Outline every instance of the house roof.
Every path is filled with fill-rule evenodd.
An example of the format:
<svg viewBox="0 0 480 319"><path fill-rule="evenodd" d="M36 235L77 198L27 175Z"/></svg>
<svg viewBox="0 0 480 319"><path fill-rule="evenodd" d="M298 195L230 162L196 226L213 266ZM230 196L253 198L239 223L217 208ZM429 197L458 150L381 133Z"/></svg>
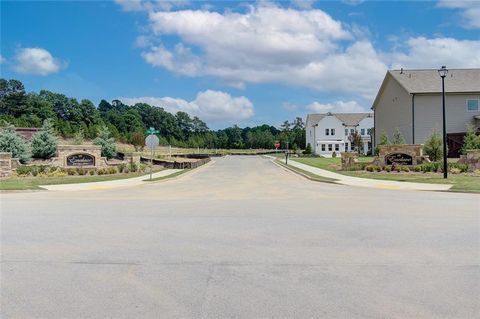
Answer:
<svg viewBox="0 0 480 319"><path fill-rule="evenodd" d="M409 94L438 94L442 92L441 81L437 69L409 70L402 69L400 70L388 70L375 99L372 105L372 109L375 107L384 89L387 82L387 79L392 78L398 82L406 91ZM480 69L450 69L445 79L445 93L480 93Z"/></svg>
<svg viewBox="0 0 480 319"><path fill-rule="evenodd" d="M388 73L406 89L408 93L440 93L442 90L440 77L436 69L430 69L428 70L389 70ZM445 79L445 91L448 93L457 93L480 92L480 69L450 69Z"/></svg>
<svg viewBox="0 0 480 319"><path fill-rule="evenodd" d="M317 123L325 117L328 116L334 116L346 126L355 126L359 124L363 119L369 117L373 117L373 113L323 113L319 114L309 114L307 117L307 122L316 123Z"/></svg>

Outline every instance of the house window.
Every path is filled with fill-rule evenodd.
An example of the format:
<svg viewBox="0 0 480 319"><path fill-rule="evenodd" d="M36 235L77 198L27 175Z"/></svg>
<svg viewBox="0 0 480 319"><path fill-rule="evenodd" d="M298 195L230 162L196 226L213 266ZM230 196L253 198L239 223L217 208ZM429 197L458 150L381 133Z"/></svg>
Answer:
<svg viewBox="0 0 480 319"><path fill-rule="evenodd" d="M354 129L350 129L350 134L353 135L354 133Z"/></svg>
<svg viewBox="0 0 480 319"><path fill-rule="evenodd" d="M312 135L312 131L310 129L310 138Z"/></svg>
<svg viewBox="0 0 480 319"><path fill-rule="evenodd" d="M350 151L353 151L354 149L354 145L352 144L354 143L350 144Z"/></svg>
<svg viewBox="0 0 480 319"><path fill-rule="evenodd" d="M329 129L325 129L325 135L327 135L328 137L330 130Z"/></svg>
<svg viewBox="0 0 480 319"><path fill-rule="evenodd" d="M371 135L372 133L372 129L367 129L367 135Z"/></svg>
<svg viewBox="0 0 480 319"><path fill-rule="evenodd" d="M339 144L335 144L335 151L339 151Z"/></svg>
<svg viewBox="0 0 480 319"><path fill-rule="evenodd" d="M365 130L363 127L361 130L361 135L364 136L365 134Z"/></svg>
<svg viewBox="0 0 480 319"><path fill-rule="evenodd" d="M330 132L331 130L331 135L335 135L335 129L331 129Z"/></svg>
<svg viewBox="0 0 480 319"><path fill-rule="evenodd" d="M467 111L470 112L478 112L479 110L479 100L477 99L471 99L467 100Z"/></svg>
<svg viewBox="0 0 480 319"><path fill-rule="evenodd" d="M347 141L345 144L345 151L348 151L349 144Z"/></svg>
<svg viewBox="0 0 480 319"><path fill-rule="evenodd" d="M321 144L321 149L324 153L325 149L325 144Z"/></svg>
<svg viewBox="0 0 480 319"><path fill-rule="evenodd" d="M328 151L332 151L332 144L328 144Z"/></svg>
<svg viewBox="0 0 480 319"><path fill-rule="evenodd" d="M348 136L348 129L345 129L345 136Z"/></svg>

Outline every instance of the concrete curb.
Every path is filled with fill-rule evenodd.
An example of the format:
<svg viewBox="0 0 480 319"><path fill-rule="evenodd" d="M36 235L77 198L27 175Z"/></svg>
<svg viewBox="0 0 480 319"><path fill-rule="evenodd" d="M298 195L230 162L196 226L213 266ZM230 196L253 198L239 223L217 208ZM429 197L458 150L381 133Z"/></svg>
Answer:
<svg viewBox="0 0 480 319"><path fill-rule="evenodd" d="M447 191L454 185L448 184L433 184L425 183L405 182L393 181L389 180L371 179L344 175L315 167L292 160L290 165L316 175L328 178L335 179L335 183L345 185L351 186L373 188L381 189L404 190L427 191ZM274 161L277 158L270 156L266 156Z"/></svg>

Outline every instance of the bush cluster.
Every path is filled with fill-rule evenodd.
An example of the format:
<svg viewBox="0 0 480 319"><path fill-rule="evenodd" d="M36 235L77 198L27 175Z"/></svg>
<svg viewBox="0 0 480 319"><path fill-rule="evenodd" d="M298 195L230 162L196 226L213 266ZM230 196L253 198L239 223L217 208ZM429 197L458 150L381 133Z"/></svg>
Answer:
<svg viewBox="0 0 480 319"><path fill-rule="evenodd" d="M118 167L112 166L104 168L94 169L96 168L84 168L80 167L72 168L64 168L52 166L42 165L37 165L21 166L17 167L16 171L18 176L24 177L28 176L49 177L78 176L84 176L88 175L92 176L97 175L107 175L111 174L135 172L137 171L144 172L146 169L146 164L139 164L141 165L132 164L134 165L122 163Z"/></svg>

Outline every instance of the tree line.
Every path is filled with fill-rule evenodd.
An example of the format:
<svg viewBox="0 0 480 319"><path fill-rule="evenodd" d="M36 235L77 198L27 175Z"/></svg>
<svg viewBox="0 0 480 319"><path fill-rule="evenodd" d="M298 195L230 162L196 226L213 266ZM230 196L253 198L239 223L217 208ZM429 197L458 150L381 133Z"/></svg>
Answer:
<svg viewBox="0 0 480 319"><path fill-rule="evenodd" d="M9 123L17 127L41 127L46 119L51 120L56 133L66 138L74 137L80 134L89 139L96 138L100 129L106 126L116 140L126 143L137 143L143 139L145 130L150 127L158 128L161 145L170 145L180 147L222 148L240 149L259 148L273 149L275 142L280 142L284 149L288 144L290 148L305 148L305 133L303 120L297 117L292 122L286 121L278 128L266 124L258 126L241 128L236 125L215 131L208 128L207 124L199 118L182 111L173 114L162 108L143 103L128 106L118 99L110 102L103 100L97 106L88 99L78 100L60 93L43 90L39 92L26 92L22 82L14 79L8 80L0 78L0 122Z"/></svg>

